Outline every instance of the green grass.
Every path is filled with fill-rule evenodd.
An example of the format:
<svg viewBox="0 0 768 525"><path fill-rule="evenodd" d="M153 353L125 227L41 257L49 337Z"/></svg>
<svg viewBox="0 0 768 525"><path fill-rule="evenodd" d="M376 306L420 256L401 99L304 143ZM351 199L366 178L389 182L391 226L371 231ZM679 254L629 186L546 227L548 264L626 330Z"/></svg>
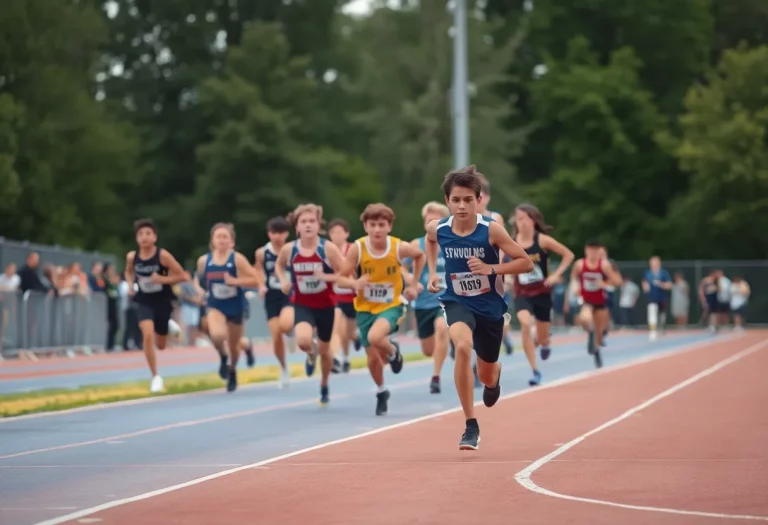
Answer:
<svg viewBox="0 0 768 525"><path fill-rule="evenodd" d="M220 389L225 385L216 373L190 375L172 376L165 379L165 391L158 394L149 394L149 380L87 386L75 389L45 389L26 393L0 394L0 417L5 418L34 413L59 411L79 407L152 397L166 396ZM279 378L280 369L277 365L256 367L239 371L238 378L240 385L273 381ZM366 357L360 356L351 358L350 363L352 369L367 368ZM295 363L290 365L291 377L301 377L305 376L303 363ZM428 358L419 353L404 354L404 361L409 362L420 361Z"/></svg>

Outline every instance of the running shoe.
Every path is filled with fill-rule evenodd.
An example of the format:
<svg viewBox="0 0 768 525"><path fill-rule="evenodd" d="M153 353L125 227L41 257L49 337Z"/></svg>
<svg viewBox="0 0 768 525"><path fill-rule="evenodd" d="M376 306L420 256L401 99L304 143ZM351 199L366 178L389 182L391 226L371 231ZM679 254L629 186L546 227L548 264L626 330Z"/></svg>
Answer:
<svg viewBox="0 0 768 525"><path fill-rule="evenodd" d="M222 355L220 358L220 366L218 371L219 375L222 380L227 380L229 375L228 356Z"/></svg>
<svg viewBox="0 0 768 525"><path fill-rule="evenodd" d="M331 372L334 374L336 374L340 373L342 368L342 364L340 360L339 359L334 357L333 360Z"/></svg>
<svg viewBox="0 0 768 525"><path fill-rule="evenodd" d="M345 373L349 373L351 369L351 365L349 361L344 361L343 364L343 372Z"/></svg>
<svg viewBox="0 0 768 525"><path fill-rule="evenodd" d="M441 392L440 381L440 377L438 376L433 376L430 383L430 393L433 394L438 394Z"/></svg>
<svg viewBox="0 0 768 525"><path fill-rule="evenodd" d="M320 401L319 399L320 406L324 407L328 405L330 401L329 396L329 390L328 386L321 386L321 392Z"/></svg>
<svg viewBox="0 0 768 525"><path fill-rule="evenodd" d="M479 427L476 426L468 425L465 430L464 434L463 434L459 444L459 450L478 450L479 446L480 438Z"/></svg>
<svg viewBox="0 0 768 525"><path fill-rule="evenodd" d="M248 368L252 368L255 364L256 361L255 356L253 350L252 344L249 341L249 346L245 349L246 359L246 363L248 367Z"/></svg>
<svg viewBox="0 0 768 525"><path fill-rule="evenodd" d="M533 375L531 379L529 379L529 386L536 386L540 385L542 377L541 373L537 370L533 370Z"/></svg>
<svg viewBox="0 0 768 525"><path fill-rule="evenodd" d="M394 356L390 357L389 360L390 366L394 374L399 374L403 367L404 361L403 357L400 351L400 347L399 343L391 339L390 342L393 346L395 350Z"/></svg>
<svg viewBox="0 0 768 525"><path fill-rule="evenodd" d="M388 401L390 397L390 392L387 390L376 394L377 400L375 413L378 416L386 415L388 411Z"/></svg>
<svg viewBox="0 0 768 525"><path fill-rule="evenodd" d="M596 368L602 368L603 364L602 356L601 353L600 349L595 349L594 353L593 355Z"/></svg>
<svg viewBox="0 0 768 525"><path fill-rule="evenodd" d="M551 353L551 349L548 347L540 347L539 350L540 356L542 360L546 360L550 357Z"/></svg>
<svg viewBox="0 0 768 525"><path fill-rule="evenodd" d="M238 385L236 369L232 368L229 371L229 375L227 385L227 392L234 392L237 388Z"/></svg>
<svg viewBox="0 0 768 525"><path fill-rule="evenodd" d="M316 365L317 354L307 354L305 364L305 372L307 377L311 377L314 373Z"/></svg>

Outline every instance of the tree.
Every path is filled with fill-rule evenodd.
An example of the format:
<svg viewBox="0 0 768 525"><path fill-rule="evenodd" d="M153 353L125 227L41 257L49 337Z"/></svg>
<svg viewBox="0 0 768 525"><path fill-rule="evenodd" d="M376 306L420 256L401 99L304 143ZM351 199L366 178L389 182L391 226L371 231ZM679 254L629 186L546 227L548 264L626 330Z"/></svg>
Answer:
<svg viewBox="0 0 768 525"><path fill-rule="evenodd" d="M678 159L681 169L690 174L690 189L672 204L668 222L675 227L675 239L679 253L699 257L758 258L764 258L768 252L768 241L765 230L768 220L768 92L768 46L751 49L743 46L725 52L715 71L709 75L707 84L692 86L685 99L686 112L680 119L682 135L675 139L667 138L667 144Z"/></svg>
<svg viewBox="0 0 768 525"><path fill-rule="evenodd" d="M288 42L277 25L255 23L244 31L241 46L229 48L222 75L207 79L200 88L200 109L212 137L196 149L199 166L195 194L191 203L194 232L206 231L215 222L225 220L236 222L239 243L250 251L264 241L264 225L272 216L285 215L301 202L313 202L324 206L328 213L345 218L356 224L360 212L367 203L380 200L380 188L370 167L360 158L323 146L315 146L315 130L308 126L304 118L318 103L321 91L319 82L306 74L308 59L291 56ZM207 239L197 236L191 245L203 250Z"/></svg>
<svg viewBox="0 0 768 525"><path fill-rule="evenodd" d="M674 173L670 157L656 145L654 136L664 129L665 121L654 103L652 94L641 87L639 75L641 64L630 48L614 51L606 65L602 65L585 38L574 38L564 60L547 61L548 72L531 85L535 121L544 128L553 130L551 170L546 178L526 187L534 201L556 227L558 237L572 247L580 246L589 238L596 237L606 243L614 257L644 255L654 248L654 237L666 212L667 194L674 194L680 182L670 178Z"/></svg>
<svg viewBox="0 0 768 525"><path fill-rule="evenodd" d="M7 236L41 242L93 249L98 248L114 249L120 245L118 225L124 213L120 192L130 183L135 165L135 141L131 129L112 120L93 97L93 67L106 30L97 12L86 5L69 2L48 2L44 0L9 0L3 4L3 14L0 21L0 173L4 187L0 194L0 230Z"/></svg>

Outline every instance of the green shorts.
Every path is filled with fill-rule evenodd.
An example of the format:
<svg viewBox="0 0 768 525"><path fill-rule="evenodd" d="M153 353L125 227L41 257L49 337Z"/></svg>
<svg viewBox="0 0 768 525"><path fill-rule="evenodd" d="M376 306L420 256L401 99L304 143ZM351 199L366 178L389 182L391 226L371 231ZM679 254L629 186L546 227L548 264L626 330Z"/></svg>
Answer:
<svg viewBox="0 0 768 525"><path fill-rule="evenodd" d="M386 319L390 326L390 334L397 332L398 328L398 323L404 314L404 308L401 304L387 309L377 314L373 314L368 312L357 312L356 321L360 336L361 345L365 348L369 348L368 332L378 318Z"/></svg>
<svg viewBox="0 0 768 525"><path fill-rule="evenodd" d="M417 326L417 333L420 340L426 339L434 335L435 331L435 321L438 316L443 316L443 311L442 307L434 307L436 308L418 309L414 310Z"/></svg>

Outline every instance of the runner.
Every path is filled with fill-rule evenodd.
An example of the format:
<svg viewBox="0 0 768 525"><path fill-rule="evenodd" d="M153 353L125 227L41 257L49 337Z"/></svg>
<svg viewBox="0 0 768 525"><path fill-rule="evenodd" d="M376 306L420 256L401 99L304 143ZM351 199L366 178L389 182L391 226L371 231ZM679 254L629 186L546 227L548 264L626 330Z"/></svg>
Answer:
<svg viewBox="0 0 768 525"><path fill-rule="evenodd" d="M609 317L608 324L603 333L602 348L606 347L608 332L614 329L614 320L613 316L615 304L615 298L616 286L611 285L607 285L605 289L606 295L606 307ZM607 250L604 246L603 248L601 248L599 257L606 260L610 263L613 270L621 277L621 275L617 263L609 257Z"/></svg>
<svg viewBox="0 0 768 525"><path fill-rule="evenodd" d="M350 371L349 352L349 342L353 342L356 350L362 348L357 334L356 313L354 306L356 291L350 288L343 288L334 282L333 287L336 303L333 343L334 355L332 372L337 373L342 370L346 373ZM350 234L349 225L345 220L336 218L329 222L328 233L330 239L345 257L351 245L348 240Z"/></svg>
<svg viewBox="0 0 768 525"><path fill-rule="evenodd" d="M383 367L388 361L393 373L398 374L403 368L403 358L398 344L389 337L397 331L399 322L405 313L401 298L412 299L419 293L418 282L405 286L401 269L405 258L413 258L414 272L420 274L424 266L424 255L421 250L390 235L395 213L385 204L378 203L367 206L360 217L367 235L355 241L347 253L343 273L326 277L344 287L356 288L357 292L354 303L357 314L357 323L362 346L366 349L369 371L377 387L376 415L385 415L388 411L389 391L385 385ZM360 274L360 279L349 278Z"/></svg>
<svg viewBox="0 0 768 525"><path fill-rule="evenodd" d="M157 231L152 219L139 219L134 224L134 228L138 250L130 251L126 257L125 277L136 314L139 327L142 333L143 349L152 377L150 385L150 393L160 393L164 388L163 380L157 370L155 346L161 350L166 348L169 324L173 308L172 302L175 298L171 288L172 284L181 283L191 278L169 251L157 246Z"/></svg>
<svg viewBox="0 0 768 525"><path fill-rule="evenodd" d="M520 204L515 210L513 217L513 238L523 248L535 265L533 272L514 276L514 302L516 314L521 327L521 335L525 353L534 375L529 381L529 386L538 386L541 381L541 374L536 365L536 354L534 341L531 335L531 327L535 329L541 360L547 360L551 352L549 345L550 339L549 331L552 307L551 289L563 276L574 260L573 252L549 235L552 227L546 224L540 211L532 204ZM549 275L549 252L553 252L561 257L561 261L555 272Z"/></svg>
<svg viewBox="0 0 768 525"><path fill-rule="evenodd" d="M445 287L444 282L441 286L441 291L437 293L430 293L427 288L429 274L425 266L418 280L422 288L419 294L411 303L415 315L417 326L417 334L421 344L421 348L424 355L433 358L433 374L430 384L430 392L436 394L441 392L440 383L440 375L448 350L448 332L439 297ZM450 215L449 209L444 205L437 202L430 202L423 206L421 213L426 228L434 220L439 220ZM407 259L402 271L407 283L411 283L414 277L409 270L413 271L413 260ZM426 237L422 236L412 241L411 245L421 251L425 251ZM445 261L443 256L439 253L437 264L437 272L444 277L444 269Z"/></svg>
<svg viewBox="0 0 768 525"><path fill-rule="evenodd" d="M275 217L267 222L267 233L269 240L267 244L257 249L255 253L255 267L260 279L258 290L263 301L275 356L279 362L281 369L281 373L278 385L282 388L288 385L291 377L286 357L284 336L288 337L293 324L294 313L289 294L284 293L281 288L281 283L274 270L278 255L286 243L291 227L290 223L283 217Z"/></svg>
<svg viewBox="0 0 768 525"><path fill-rule="evenodd" d="M235 233L233 225L229 223L216 223L211 230L211 251L207 254L199 257L197 263L198 274L202 276L207 291L206 314L209 339L221 356L226 355L226 344L229 349L229 363L226 367L227 377L227 392L234 392L237 388L237 374L236 370L243 337L243 322L247 317L248 310L244 288L257 287L260 278L246 257L234 250L235 240Z"/></svg>
<svg viewBox="0 0 768 525"><path fill-rule="evenodd" d="M658 337L657 329L660 325L663 330L666 324L667 298L668 291L672 289L672 279L668 271L662 267L661 260L658 256L654 256L649 259L649 267L645 272L642 282L642 287L648 298L647 317L649 328L649 339L652 341Z"/></svg>
<svg viewBox="0 0 768 525"><path fill-rule="evenodd" d="M288 243L280 250L274 271L280 281L283 293L292 293L291 300L294 306L294 329L297 346L306 353L305 372L308 377L314 374L317 355L321 358L321 390L320 405L325 406L330 402L328 380L332 366L332 356L330 350L330 343L333 332L335 309L335 301L332 290L320 274L338 272L343 264L343 257L336 246L319 236L322 223L322 207L312 204L301 204L290 214L288 220L296 227L297 240ZM313 329L317 334L317 350L313 342ZM286 266L291 268L290 280L285 274Z"/></svg>
<svg viewBox="0 0 768 525"><path fill-rule="evenodd" d="M474 165L447 173L442 188L452 215L427 225L426 249L429 272L429 292L438 292L442 277L437 272L437 262L440 248L445 258L446 289L441 298L449 330L449 335L456 348L454 378L466 421L466 428L459 444L459 450L477 450L480 439L480 429L474 413L473 380L470 369L473 348L477 355L477 371L480 381L484 384L483 401L487 407L494 406L501 394L501 365L498 361L502 342L504 324L509 321L508 306L504 299L504 287L500 275L525 273L533 270L533 263L522 248L514 242L501 224L477 213L482 187L480 176ZM500 250L514 259L507 263L500 263Z"/></svg>
<svg viewBox="0 0 768 525"><path fill-rule="evenodd" d="M576 261L572 268L571 277L574 282L574 294L580 296L583 303L580 310L577 322L588 332L588 353L593 355L596 367L600 368L603 364L600 349L602 345L603 331L607 326L609 317L606 305L606 298L605 287L611 285L618 286L621 282L621 278L613 269L608 260L600 258L602 245L596 241L588 241L585 246L585 257Z"/></svg>

